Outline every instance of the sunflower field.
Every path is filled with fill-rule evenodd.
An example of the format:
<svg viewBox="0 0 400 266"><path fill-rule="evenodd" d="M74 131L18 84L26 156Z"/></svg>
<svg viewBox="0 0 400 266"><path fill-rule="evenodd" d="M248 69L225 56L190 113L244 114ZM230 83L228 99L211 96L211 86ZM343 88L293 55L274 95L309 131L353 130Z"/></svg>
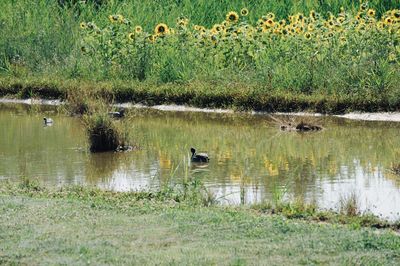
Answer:
<svg viewBox="0 0 400 266"><path fill-rule="evenodd" d="M6 0L0 2L0 80L8 80L1 87L13 87L11 91L16 91L22 82L29 88L29 80L57 81L63 85L68 81L92 83L95 88L97 83L107 83L110 88L126 88L122 100L134 99L128 93L140 87L140 97L150 95L145 88L154 89L153 97L164 98L174 94L173 102L186 103L188 99L202 95L201 103L218 101L219 97L229 105L238 97L247 98L249 103L267 95L280 95L280 99L300 96L305 97L316 95L323 101L327 98L345 98L345 105L352 105L353 99L379 99L379 103L368 104L373 110L400 109L400 0L388 1L371 0L367 2L336 0L269 1L265 0L240 1L236 0L207 1L173 0L156 1L96 0L84 1L66 0L60 1L38 0L34 7L29 0L12 1ZM302 100L298 100L298 110L304 109ZM167 91L162 91L163 86L168 87Z"/></svg>
<svg viewBox="0 0 400 266"><path fill-rule="evenodd" d="M224 79L231 81L252 79L263 83L269 90L286 90L308 94L318 90L328 93L364 93L380 95L389 91L390 87L399 87L400 51L400 9L389 10L377 17L375 9L369 7L367 3L362 3L357 13L347 12L343 7L338 14L328 13L326 17L312 9L308 14L298 13L279 19L273 12L266 13L253 24L247 18L251 11L246 8L236 11L229 11L220 22L209 27L194 24L185 16L178 17L173 25L158 23L152 31L144 31L142 25L134 25L129 18L119 14L109 14L107 26L98 27L95 22L81 22L79 26L81 30L80 52L86 57L87 71L96 73L101 71L105 77L119 76L124 79L155 80L162 82L189 82L193 80L209 79L214 80Z"/></svg>

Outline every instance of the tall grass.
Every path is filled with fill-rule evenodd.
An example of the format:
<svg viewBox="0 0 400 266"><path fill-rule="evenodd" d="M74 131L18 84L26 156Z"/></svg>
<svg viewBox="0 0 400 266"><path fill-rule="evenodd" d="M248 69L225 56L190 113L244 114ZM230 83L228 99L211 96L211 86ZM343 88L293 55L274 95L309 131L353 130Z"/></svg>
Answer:
<svg viewBox="0 0 400 266"><path fill-rule="evenodd" d="M311 10L315 10L325 16L330 12L337 14L342 6L354 15L359 7L359 1L330 0L276 1L258 0L250 1L201 1L179 0L152 1L96 0L86 1L64 0L55 1L45 0L36 0L35 4L27 0L14 1L5 0L0 3L0 74L22 79L28 76L42 76L95 81L104 80L143 81L155 83L190 83L194 81L208 81L212 83L224 84L228 87L238 83L253 83L260 84L259 89L267 92L271 90L303 94L308 94L316 92L337 95L361 94L367 96L385 97L390 101L398 95L397 85L400 81L400 74L398 64L387 64L389 38L379 38L348 36L350 45L346 47L333 46L314 56L315 47L301 45L296 41L268 41L258 60L247 60L246 55L254 52L252 46L244 47L240 45L226 46L225 50L214 54L207 50L200 50L182 37L170 39L162 45L152 46L144 42L139 44L116 64L108 58L113 51L104 50L99 56L86 56L81 52L83 36L78 23L93 21L102 29L110 23L107 18L111 14L120 14L128 18L132 26L141 25L145 31L153 32L155 25L161 21L174 26L177 18L183 15L190 19L190 23L209 27L224 20L226 13L231 10L237 11L246 6L250 12L245 21L254 25L259 17L269 12L275 13L277 19L286 18L291 14L302 12L306 14ZM400 0L390 1L370 0L369 6L376 9L378 18L387 10L400 7ZM100 51L99 47L95 47L96 51Z"/></svg>

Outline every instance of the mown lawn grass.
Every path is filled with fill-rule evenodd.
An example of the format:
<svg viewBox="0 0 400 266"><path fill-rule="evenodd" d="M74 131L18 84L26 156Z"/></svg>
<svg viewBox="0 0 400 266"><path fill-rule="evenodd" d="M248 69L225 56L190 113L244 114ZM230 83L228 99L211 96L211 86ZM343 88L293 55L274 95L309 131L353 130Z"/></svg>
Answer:
<svg viewBox="0 0 400 266"><path fill-rule="evenodd" d="M400 237L391 231L362 228L355 229L344 225L324 223L310 223L299 220L290 220L278 215L268 215L246 208L221 207L215 206L207 207L169 200L146 193L131 194L103 192L97 190L81 188L65 189L52 193L30 184L28 189L15 189L2 185L0 195L0 264L72 264L76 265L89 264L183 265L208 265L212 264L225 265L273 265L324 264L395 265L400 262Z"/></svg>

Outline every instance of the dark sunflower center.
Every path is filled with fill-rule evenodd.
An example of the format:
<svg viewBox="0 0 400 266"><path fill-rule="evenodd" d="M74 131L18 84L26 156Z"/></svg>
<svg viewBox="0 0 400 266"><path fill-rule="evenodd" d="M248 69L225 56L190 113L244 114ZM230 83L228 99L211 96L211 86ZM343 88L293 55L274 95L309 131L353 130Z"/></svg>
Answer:
<svg viewBox="0 0 400 266"><path fill-rule="evenodd" d="M159 32L161 33L165 32L165 28L162 26L159 27Z"/></svg>
<svg viewBox="0 0 400 266"><path fill-rule="evenodd" d="M232 14L232 15L229 16L229 19L232 21L236 19L236 16Z"/></svg>

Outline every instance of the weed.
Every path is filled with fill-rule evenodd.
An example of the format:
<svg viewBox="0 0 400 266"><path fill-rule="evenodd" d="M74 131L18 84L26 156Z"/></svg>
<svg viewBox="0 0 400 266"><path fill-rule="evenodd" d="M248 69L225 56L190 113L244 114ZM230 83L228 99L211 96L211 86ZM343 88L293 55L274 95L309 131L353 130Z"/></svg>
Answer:
<svg viewBox="0 0 400 266"><path fill-rule="evenodd" d="M341 195L339 201L339 212L342 214L349 216L356 216L360 214L359 199L355 191L354 191L346 195Z"/></svg>

